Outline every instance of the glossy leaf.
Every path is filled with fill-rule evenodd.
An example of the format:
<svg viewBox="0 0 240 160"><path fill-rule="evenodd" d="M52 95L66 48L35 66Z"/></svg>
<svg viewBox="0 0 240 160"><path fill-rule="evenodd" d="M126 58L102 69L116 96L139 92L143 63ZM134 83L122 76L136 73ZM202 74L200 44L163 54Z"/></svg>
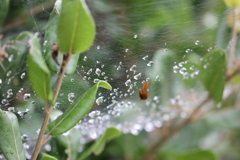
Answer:
<svg viewBox="0 0 240 160"><path fill-rule="evenodd" d="M58 43L60 51L65 54L70 53L74 54L81 53L85 51L92 45L95 35L95 25L91 15L87 6L84 0L62 0L62 6L59 19L57 35L58 35Z"/></svg>
<svg viewBox="0 0 240 160"><path fill-rule="evenodd" d="M165 159L178 160L208 160L206 159L211 160L217 160L217 158L215 154L212 151L208 150L196 150L198 151L193 151L176 153L163 153L160 155L162 159L164 157Z"/></svg>
<svg viewBox="0 0 240 160"><path fill-rule="evenodd" d="M36 93L39 98L46 102L52 103L52 92L50 84L50 72L42 56L39 42L37 38L31 34L27 32L24 32L29 35L30 38L29 43L30 47L29 52L27 59L27 71L28 77L33 89Z"/></svg>
<svg viewBox="0 0 240 160"><path fill-rule="evenodd" d="M9 4L9 0L1 0L0 11L0 28L3 23L8 12Z"/></svg>
<svg viewBox="0 0 240 160"><path fill-rule="evenodd" d="M107 89L111 89L111 87L107 82L103 81L100 81L97 83L92 87L88 90L74 102L72 106L67 109L64 113L55 120L48 124L47 128L46 133L49 133L54 136L59 135L66 132L72 128L88 113L96 99L96 94L99 87L105 88Z"/></svg>
<svg viewBox="0 0 240 160"><path fill-rule="evenodd" d="M226 55L225 51L220 49L217 49L210 52L205 55L202 61L199 69L200 71L200 79L206 89L215 102L215 103L219 103L221 101L225 83L225 79L226 61Z"/></svg>
<svg viewBox="0 0 240 160"><path fill-rule="evenodd" d="M55 5L50 15L49 21L48 22L47 27L44 38L44 42L43 49L44 53L43 53L47 64L50 70L55 72L59 71L60 65L57 64L52 57L52 52L51 54L52 48L52 44L56 42L57 42L57 30L61 8L62 0L57 0L55 3ZM79 54L74 54L76 55L72 55L70 61L67 66L66 73L67 74L73 74L76 68L79 57ZM57 59L58 63L61 64L63 54L59 52L59 53L56 59Z"/></svg>
<svg viewBox="0 0 240 160"><path fill-rule="evenodd" d="M0 149L6 159L13 160L26 160L22 142L21 135L18 123L18 119L17 118L13 113L0 110Z"/></svg>
<svg viewBox="0 0 240 160"><path fill-rule="evenodd" d="M45 153L42 153L42 157L41 160L56 160L58 159L54 157Z"/></svg>
<svg viewBox="0 0 240 160"><path fill-rule="evenodd" d="M108 128L92 145L92 146L87 149L80 157L78 160L82 160L89 156L92 152L96 155L99 155L103 150L105 146L105 145L107 142L108 141L121 135L121 132L117 129L113 127Z"/></svg>

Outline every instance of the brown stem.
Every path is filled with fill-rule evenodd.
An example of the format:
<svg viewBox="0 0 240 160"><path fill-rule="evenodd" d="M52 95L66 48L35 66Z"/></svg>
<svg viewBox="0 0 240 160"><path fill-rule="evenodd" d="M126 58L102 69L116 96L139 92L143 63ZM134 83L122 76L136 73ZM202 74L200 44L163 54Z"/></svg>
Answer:
<svg viewBox="0 0 240 160"><path fill-rule="evenodd" d="M53 7L55 1L47 1L39 5L37 5L29 9L33 12L29 13L27 13L16 18L7 22L2 26L1 31L4 32L8 31L9 30L14 29L21 25L25 22L28 17L36 15L44 11L45 10L49 9ZM44 10L43 8L44 6Z"/></svg>
<svg viewBox="0 0 240 160"><path fill-rule="evenodd" d="M237 28L238 12L238 8L234 8L233 11L233 24L232 28L230 44L230 48L228 60L228 72L230 72L233 66L235 57L235 53L237 38Z"/></svg>
<svg viewBox="0 0 240 160"><path fill-rule="evenodd" d="M164 134L162 138L156 144L151 147L143 158L140 159L144 160L153 159L154 157L154 152L161 146L171 137L184 127L189 124L195 121L196 121L195 116L199 111L202 106L211 99L209 95L207 98L206 98L200 103L196 106L194 110L188 118L179 125L174 128L170 128L169 134ZM226 82L227 82L236 75L240 72L240 68L239 66L236 70L229 75L226 76ZM233 94L238 92L240 88L236 88L223 100L226 100L233 95ZM205 115L206 111L196 118L198 119ZM208 111L213 108L213 107L214 106L210 107Z"/></svg>
<svg viewBox="0 0 240 160"><path fill-rule="evenodd" d="M43 144L46 143L46 142L50 136L48 134L47 136L44 140L43 137L49 120L51 111L52 111L53 106L49 105L46 102L45 107L45 115L40 132L38 138L33 154L31 160L36 160L37 157ZM71 56L71 54L67 54L63 56L63 59L59 74L58 73L58 77L54 90L53 101L55 104L56 99L60 89L62 82L66 69L66 68Z"/></svg>
<svg viewBox="0 0 240 160"><path fill-rule="evenodd" d="M142 160L146 160L153 159L154 157L154 152L161 146L171 137L181 129L185 126L193 121L193 118L194 116L203 105L210 100L210 96L209 96L206 98L196 106L194 110L188 118L179 125L174 128L172 128L169 132L169 134L165 134L160 140L161 141L159 141L149 149L147 153L142 159Z"/></svg>

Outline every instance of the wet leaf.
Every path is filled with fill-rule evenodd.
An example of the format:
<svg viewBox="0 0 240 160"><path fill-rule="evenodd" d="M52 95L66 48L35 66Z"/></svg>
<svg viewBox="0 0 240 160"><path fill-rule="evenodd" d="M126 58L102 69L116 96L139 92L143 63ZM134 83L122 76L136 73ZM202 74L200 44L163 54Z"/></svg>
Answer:
<svg viewBox="0 0 240 160"><path fill-rule="evenodd" d="M58 159L54 157L45 153L42 153L42 157L41 160L56 160Z"/></svg>
<svg viewBox="0 0 240 160"><path fill-rule="evenodd" d="M59 19L57 35L58 35L58 43L60 51L65 54L66 53L70 53L74 54L81 53L85 51L91 46L95 36L95 25L91 15L87 6L84 0L62 0L62 6Z"/></svg>
<svg viewBox="0 0 240 160"><path fill-rule="evenodd" d="M53 9L50 15L49 22L48 20L47 28L45 33L43 49L44 52L43 53L47 64L50 70L55 72L59 71L60 66L56 63L52 57L52 53L51 55L52 50L52 46L56 41L57 43L57 30L61 8L62 0L57 0ZM75 54L77 55L72 55L70 61L67 66L66 73L67 74L73 74L76 68L79 57L79 54ZM61 65L63 53L61 53L60 52L56 58L56 59Z"/></svg>
<svg viewBox="0 0 240 160"><path fill-rule="evenodd" d="M213 160L217 160L217 157L216 156L212 151L208 150L197 150L195 151L186 152L184 153L185 152L175 153L168 152L166 153L162 153L161 156L162 157L166 158L164 159L179 160L206 160L204 159Z"/></svg>
<svg viewBox="0 0 240 160"><path fill-rule="evenodd" d="M89 111L94 103L96 98L96 94L99 87L105 88L107 89L111 89L111 87L107 82L103 81L100 81L97 83L92 87L88 90L74 102L72 106L67 109L64 113L55 120L48 124L46 132L47 133L54 136L59 135L66 132L76 125Z"/></svg>
<svg viewBox="0 0 240 160"><path fill-rule="evenodd" d="M206 54L203 59L200 66L200 79L206 89L215 102L215 103L219 103L222 99L222 94L224 89L225 81L226 60L226 54L224 50L218 49L216 49Z"/></svg>
<svg viewBox="0 0 240 160"><path fill-rule="evenodd" d="M103 150L105 146L106 142L121 135L121 132L117 129L115 127L111 127L106 130L105 131L92 145L92 146L87 149L80 157L78 160L82 160L89 156L92 152L96 155L99 155Z"/></svg>
<svg viewBox="0 0 240 160"><path fill-rule="evenodd" d="M27 59L27 71L28 77L33 89L36 93L39 98L46 102L52 103L52 97L53 97L51 88L50 83L50 72L42 56L41 51L40 45L38 39L34 36L28 32L24 32L27 34L28 34L30 38L29 43L30 47L29 52Z"/></svg>
<svg viewBox="0 0 240 160"><path fill-rule="evenodd" d="M240 122L239 124L240 118L240 109L230 109L232 110L223 111L225 112L221 111L220 112L212 115L209 115L204 121L209 124L212 126L210 127L212 127L224 130L239 130L240 128Z"/></svg>
<svg viewBox="0 0 240 160"><path fill-rule="evenodd" d="M19 128L17 117L12 113L11 112L7 112L0 110L0 143L0 149L6 159L13 160L26 160L22 142L21 135Z"/></svg>
<svg viewBox="0 0 240 160"><path fill-rule="evenodd" d="M9 0L1 0L0 11L0 27L2 25L8 12L9 4Z"/></svg>

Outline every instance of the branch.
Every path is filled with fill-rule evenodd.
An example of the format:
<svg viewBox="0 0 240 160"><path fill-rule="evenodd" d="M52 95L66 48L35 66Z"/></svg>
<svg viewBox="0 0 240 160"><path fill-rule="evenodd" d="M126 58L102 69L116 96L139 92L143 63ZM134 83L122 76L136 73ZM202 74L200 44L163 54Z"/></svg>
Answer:
<svg viewBox="0 0 240 160"><path fill-rule="evenodd" d="M233 23L231 35L230 46L230 48L228 60L228 71L226 72L230 72L233 66L235 58L235 53L237 38L237 29L238 13L238 8L234 8L233 11Z"/></svg>
<svg viewBox="0 0 240 160"><path fill-rule="evenodd" d="M46 142L50 136L48 134L47 136L44 140L43 137L48 123L53 106L49 105L46 102L45 107L45 116L42 125L41 130L39 134L37 142L32 156L31 160L36 160L37 157L43 144L46 143ZM59 74L58 73L58 78L55 86L54 93L53 102L55 103L57 97L61 86L62 82L66 69L66 68L71 56L71 54L66 54L68 55L63 55L63 59Z"/></svg>
<svg viewBox="0 0 240 160"><path fill-rule="evenodd" d="M154 154L157 149L161 146L170 138L180 130L186 126L187 125L198 120L212 109L215 107L214 105L210 107L209 108L207 112L203 112L197 119L195 118L194 118L204 104L208 102L212 98L209 96L208 95L205 99L198 104L190 115L187 119L177 126L173 128L174 127L170 127L168 134L164 134L162 138L154 145L153 145L143 157L142 160L154 159ZM232 78L239 73L240 73L240 67L239 67L231 74L226 76L226 83L232 79L230 78ZM226 100L236 93L240 90L240 87L236 87L226 98L223 99Z"/></svg>
<svg viewBox="0 0 240 160"><path fill-rule="evenodd" d="M1 31L4 32L8 31L9 30L14 29L21 25L22 24L26 21L26 19L30 17L38 14L44 11L45 10L52 8L55 2L56 1L47 1L43 3L35 6L31 8L30 9L30 13L26 13L14 19L7 22L2 26ZM43 7L44 5L44 9Z"/></svg>

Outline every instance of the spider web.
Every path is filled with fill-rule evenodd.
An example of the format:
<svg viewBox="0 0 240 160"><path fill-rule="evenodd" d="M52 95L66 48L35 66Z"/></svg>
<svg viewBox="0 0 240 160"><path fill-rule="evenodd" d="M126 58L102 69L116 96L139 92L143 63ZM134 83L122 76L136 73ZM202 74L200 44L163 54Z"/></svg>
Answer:
<svg viewBox="0 0 240 160"><path fill-rule="evenodd" d="M218 0L206 1L176 1L172 0L124 1L88 0L87 2L95 21L97 28L96 38L93 45L87 52L80 55L79 62L75 74L65 77L66 84L60 92L60 98L56 101L55 110L56 114L70 106L80 94L99 80L107 80L114 88L110 91L99 89L95 106L90 112L76 127L81 135L81 144L98 137L107 127L115 126L123 132L138 135L143 130L150 132L160 127L166 122L173 118L186 118L192 110L206 95L196 77L199 72L195 66L199 61L201 56L213 49L221 42L216 43L217 29L223 19L224 4ZM26 79L25 61L21 62L22 66L15 69L8 66L16 61L15 49L8 47L9 58L3 63L7 70L6 72L1 71L0 83L1 91L1 108L14 111L19 116L25 147L31 154L37 136L37 132L40 127L40 122L43 115L42 102L38 101ZM21 22L13 27L9 25L16 16L13 10L10 11L2 32L5 37L2 44L13 36L24 30L32 30L42 43L46 45L43 41L44 33L46 26L54 1L32 0L12 0L10 8L22 7L23 15L28 23ZM142 88L142 84L145 80L149 82L149 98L144 101L140 101L138 90ZM47 144L45 149L50 148ZM22 48L21 52L26 51Z"/></svg>

